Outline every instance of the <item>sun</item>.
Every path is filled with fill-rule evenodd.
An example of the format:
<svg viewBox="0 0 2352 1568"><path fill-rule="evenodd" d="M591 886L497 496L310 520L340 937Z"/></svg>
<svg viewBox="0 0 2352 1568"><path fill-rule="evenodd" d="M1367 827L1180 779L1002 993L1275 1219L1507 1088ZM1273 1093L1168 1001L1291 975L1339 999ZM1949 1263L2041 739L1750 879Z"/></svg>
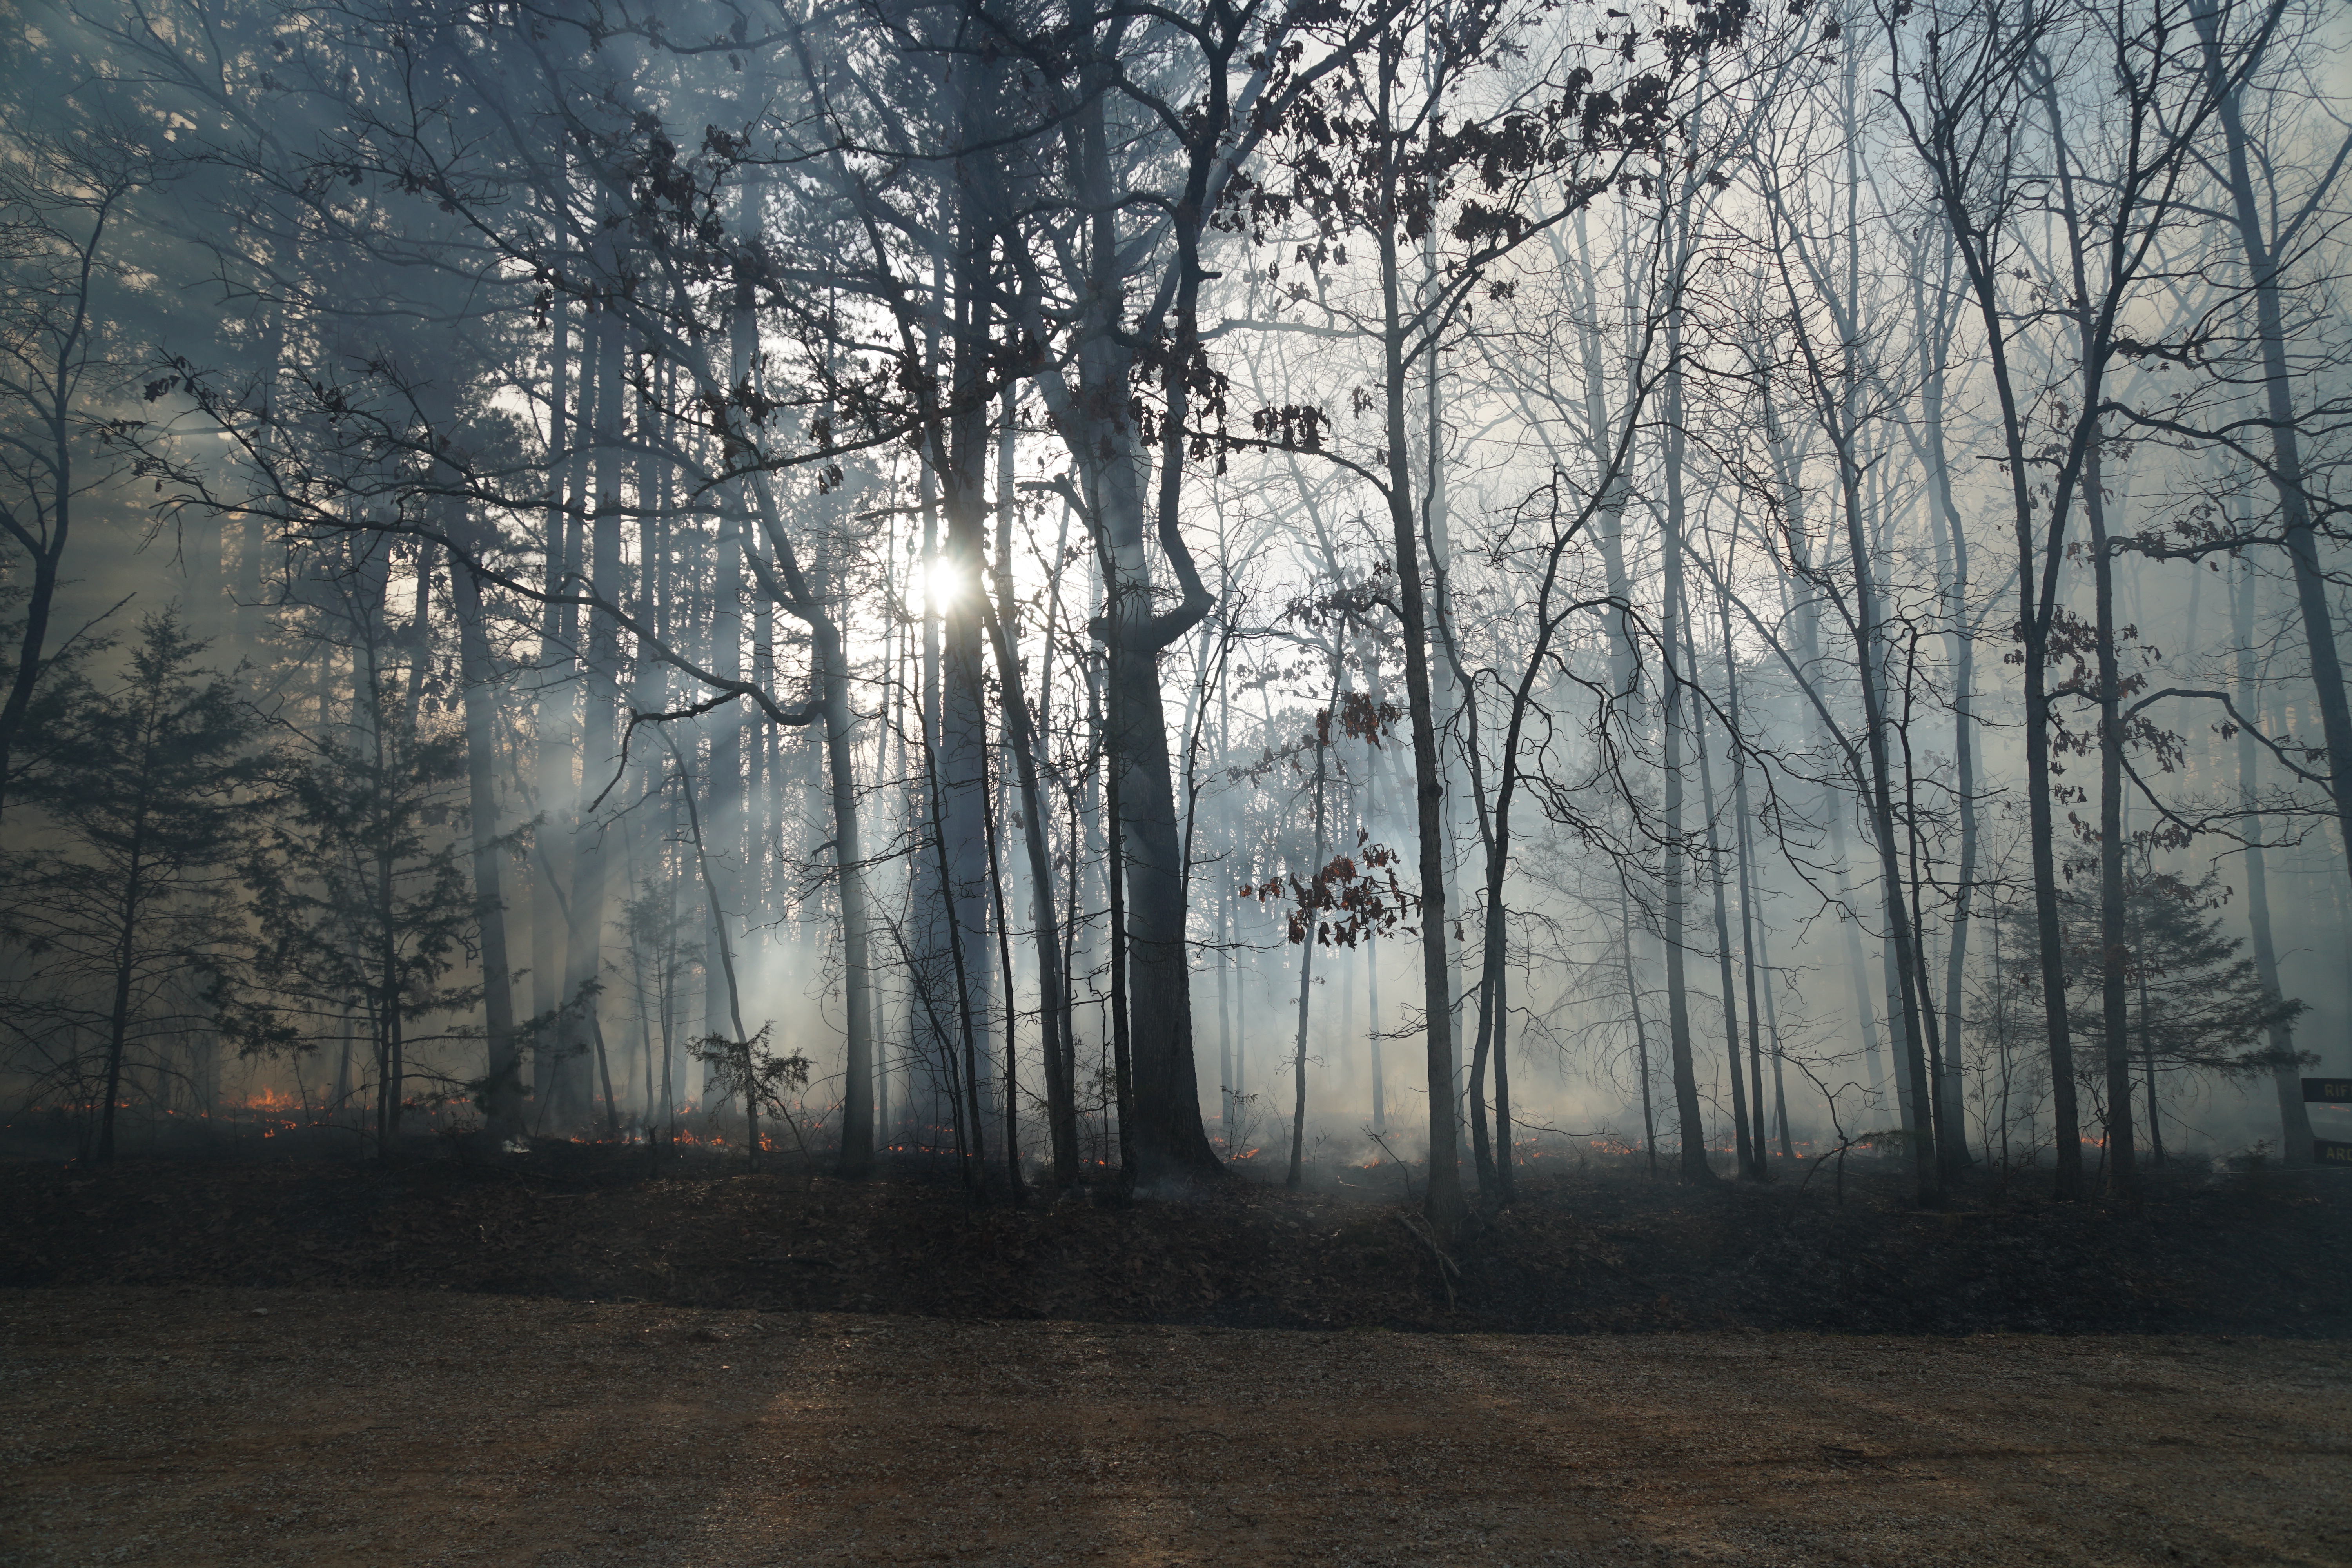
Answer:
<svg viewBox="0 0 2352 1568"><path fill-rule="evenodd" d="M970 576L943 555L930 563L916 563L910 582L909 608L918 613L946 613L970 590Z"/></svg>

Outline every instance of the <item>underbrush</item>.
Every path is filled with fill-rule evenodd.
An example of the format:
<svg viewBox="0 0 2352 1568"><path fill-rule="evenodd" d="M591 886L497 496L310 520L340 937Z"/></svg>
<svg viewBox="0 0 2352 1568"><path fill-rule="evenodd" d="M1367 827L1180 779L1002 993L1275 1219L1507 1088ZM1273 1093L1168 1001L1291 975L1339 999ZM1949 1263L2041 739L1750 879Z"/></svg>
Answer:
<svg viewBox="0 0 2352 1568"><path fill-rule="evenodd" d="M1246 1173L1114 1201L1108 1189L1032 1193L1024 1204L962 1187L954 1160L898 1153L877 1178L850 1184L780 1156L758 1174L721 1151L545 1142L501 1155L452 1141L399 1160L130 1160L107 1169L42 1163L0 1166L0 1285L181 1285L428 1289L715 1306L1267 1326L1560 1331L1795 1328L1904 1332L2176 1331L2342 1335L2352 1289L2352 1186L2334 1173L2157 1171L2137 1200L2052 1204L2037 1181L1973 1179L1938 1211L1914 1207L1905 1173L1869 1161L1848 1166L1841 1193L1825 1181L1680 1187L1626 1160L1599 1158L1523 1173L1514 1205L1481 1207L1456 1237L1436 1237L1402 1198L1412 1171L1331 1169L1309 1190L1290 1193Z"/></svg>

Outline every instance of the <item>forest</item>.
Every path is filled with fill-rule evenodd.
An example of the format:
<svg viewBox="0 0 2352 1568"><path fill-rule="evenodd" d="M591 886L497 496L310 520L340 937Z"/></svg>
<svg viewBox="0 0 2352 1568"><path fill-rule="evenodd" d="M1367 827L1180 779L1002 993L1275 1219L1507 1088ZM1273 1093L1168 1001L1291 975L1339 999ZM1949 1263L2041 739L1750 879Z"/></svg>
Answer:
<svg viewBox="0 0 2352 1568"><path fill-rule="evenodd" d="M2352 517L2332 499L2352 433L2352 15L2301 0L0 0L0 1559L45 1562L2341 1562L2352 1074Z"/></svg>
<svg viewBox="0 0 2352 1568"><path fill-rule="evenodd" d="M1924 1202L1976 1170L2119 1193L2165 1160L2347 1158L2300 1092L2352 1025L2352 719L2335 632L2346 584L2331 480L2346 447L2346 37L2321 9L2219 0L1609 8L1506 0L1212 5L499 5L94 0L11 6L5 198L0 1068L15 1132L89 1160L268 1134L366 1157L454 1137L518 1152L547 1138L730 1148L856 1174L910 1155L995 1194L1401 1164L1441 1227L1541 1160L1599 1148L1692 1181L1766 1181L1826 1157L1902 1163Z"/></svg>

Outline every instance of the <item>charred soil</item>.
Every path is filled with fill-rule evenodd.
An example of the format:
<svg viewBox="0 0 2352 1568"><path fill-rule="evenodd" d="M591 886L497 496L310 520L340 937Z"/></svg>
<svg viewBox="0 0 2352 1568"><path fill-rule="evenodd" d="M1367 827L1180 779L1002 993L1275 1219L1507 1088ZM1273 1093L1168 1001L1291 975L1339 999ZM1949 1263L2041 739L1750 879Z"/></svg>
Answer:
<svg viewBox="0 0 2352 1568"><path fill-rule="evenodd" d="M2158 1173L2136 1202L2048 1203L2034 1182L1977 1184L1935 1212L1910 1206L1895 1175L1849 1173L1842 1198L1822 1179L1692 1190L1610 1166L1522 1177L1517 1203L1484 1213L1442 1249L1402 1201L1396 1167L1295 1194L1239 1177L1116 1205L1078 1198L982 1203L934 1173L905 1170L856 1184L809 1173L748 1173L716 1163L654 1165L642 1152L551 1144L518 1157L332 1163L130 1161L110 1168L0 1165L0 1286L441 1290L687 1307L1244 1327L1555 1332L1798 1329L1870 1332L2210 1332L2327 1337L2352 1328L2352 1182L2335 1173Z"/></svg>

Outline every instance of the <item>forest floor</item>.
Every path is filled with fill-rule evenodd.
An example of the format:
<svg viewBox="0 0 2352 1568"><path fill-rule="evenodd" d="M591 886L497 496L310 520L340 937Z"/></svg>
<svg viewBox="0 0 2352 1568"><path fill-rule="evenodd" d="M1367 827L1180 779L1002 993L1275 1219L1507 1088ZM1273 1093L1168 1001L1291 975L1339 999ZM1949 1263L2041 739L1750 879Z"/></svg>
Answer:
<svg viewBox="0 0 2352 1568"><path fill-rule="evenodd" d="M2342 1342L2200 1336L1865 1336L1795 1333L1402 1334L999 1321L556 1301L436 1291L119 1288L0 1292L0 1561L37 1568L96 1563L257 1568L427 1564L1097 1563L1148 1568L1214 1563L1959 1564L2338 1564L2352 1561L2352 1357Z"/></svg>
<svg viewBox="0 0 2352 1568"><path fill-rule="evenodd" d="M1983 1183L1935 1213L1910 1206L1895 1173L1701 1193L1600 1165L1529 1177L1516 1205L1476 1223L1444 1261L1406 1221L1394 1167L1297 1194L1241 1180L1115 1208L1081 1202L985 1207L919 1172L858 1184L566 1146L498 1163L0 1164L0 1563L38 1564L991 1563L1821 1563L2347 1564L2352 1550L2352 1184L2329 1173L2170 1174L2136 1204L2059 1205Z"/></svg>
<svg viewBox="0 0 2352 1568"><path fill-rule="evenodd" d="M934 1173L853 1184L790 1171L752 1174L708 1156L653 1167L642 1151L557 1143L516 1159L306 1163L131 1160L108 1168L0 1163L0 1286L203 1286L424 1289L690 1306L1252 1327L1534 1331L1806 1329L1870 1332L2203 1331L2318 1336L2352 1334L2352 1174L2337 1172L2160 1173L2137 1202L2049 1203L2044 1176L1974 1183L1939 1211L1916 1208L1901 1173L1858 1162L1844 1176L1694 1191L1616 1163L1523 1175L1518 1203L1477 1219L1443 1259L1403 1203L1398 1167L1347 1172L1297 1194L1244 1176L1118 1208L1078 1200L982 1206Z"/></svg>

